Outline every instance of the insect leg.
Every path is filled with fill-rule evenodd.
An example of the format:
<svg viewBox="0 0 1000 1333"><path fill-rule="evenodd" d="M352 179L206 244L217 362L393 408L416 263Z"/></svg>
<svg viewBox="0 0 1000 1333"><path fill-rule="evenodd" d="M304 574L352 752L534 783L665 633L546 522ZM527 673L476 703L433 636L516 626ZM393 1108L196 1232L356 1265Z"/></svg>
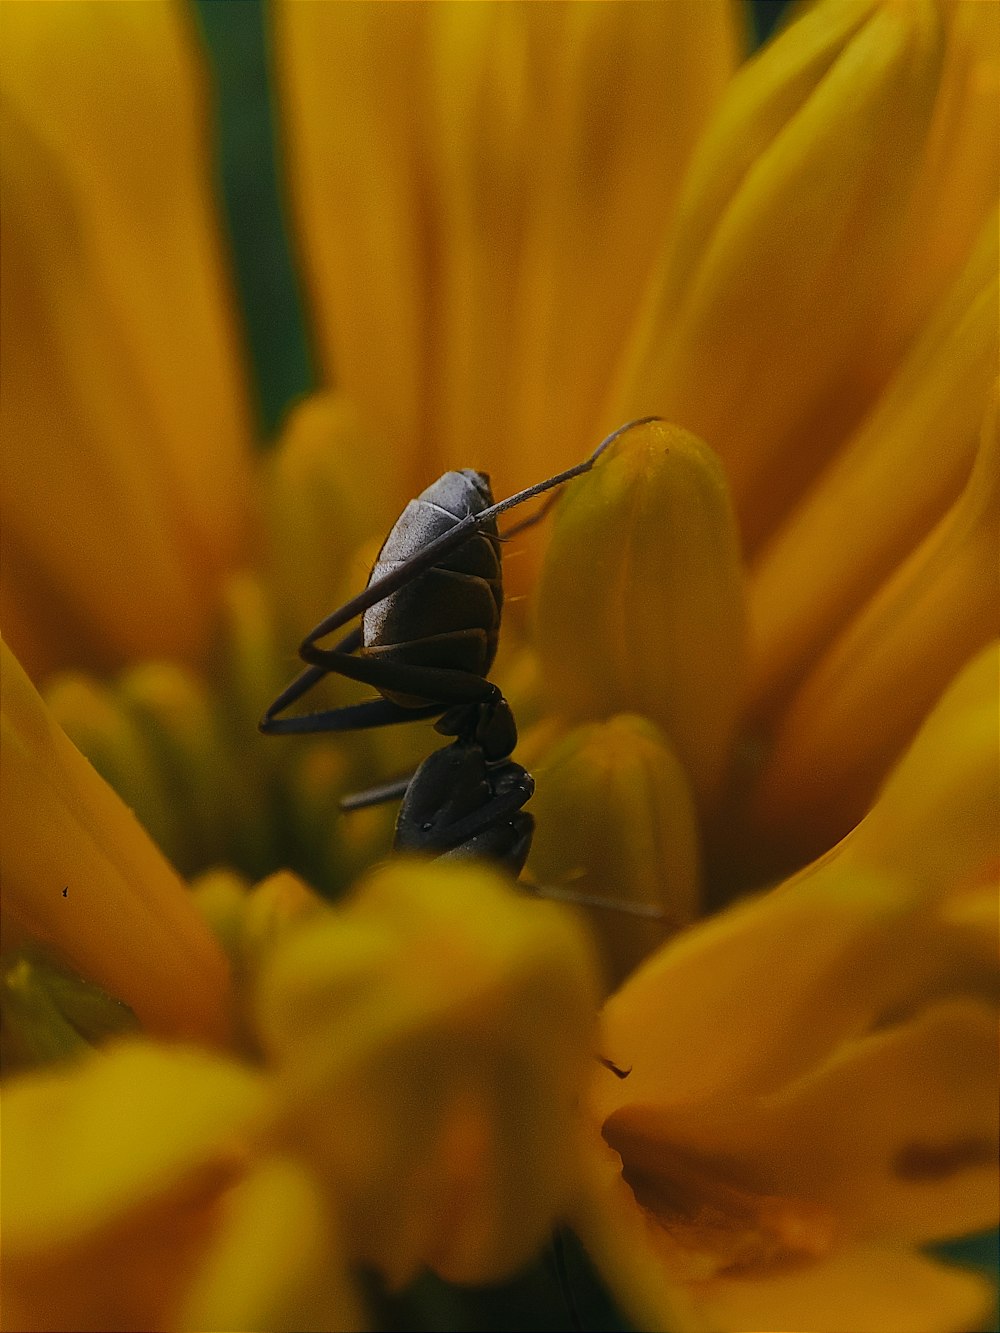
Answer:
<svg viewBox="0 0 1000 1333"><path fill-rule="evenodd" d="M360 730L426 719L440 715L443 706L431 704L410 708L404 707L384 698L376 698L352 705L284 718L273 716L279 710L280 699L273 703L259 723L259 730L269 735L327 733Z"/></svg>
<svg viewBox="0 0 1000 1333"><path fill-rule="evenodd" d="M343 653L336 649L326 650L311 645L303 655L312 665L376 687L440 702L434 711L441 714L451 704L484 703L501 695L498 687L485 679L465 671L438 667L418 666L366 656L358 657ZM413 714L418 710L402 710Z"/></svg>
<svg viewBox="0 0 1000 1333"><path fill-rule="evenodd" d="M403 777L391 780L345 796L339 802L339 808L346 813L394 800L405 795L416 769Z"/></svg>

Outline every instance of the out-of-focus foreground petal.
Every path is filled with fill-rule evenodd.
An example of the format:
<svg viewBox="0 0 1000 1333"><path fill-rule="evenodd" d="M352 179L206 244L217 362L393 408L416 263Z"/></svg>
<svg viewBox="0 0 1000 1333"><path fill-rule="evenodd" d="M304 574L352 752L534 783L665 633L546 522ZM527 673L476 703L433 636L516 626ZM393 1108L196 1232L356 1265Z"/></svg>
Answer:
<svg viewBox="0 0 1000 1333"><path fill-rule="evenodd" d="M212 207L205 92L191 16L173 0L134 5L93 3L4 5L0 20L4 49L2 326L4 598L33 673L82 656L101 667L142 654L196 655L203 650L219 576L243 554L248 514L248 411L229 287Z"/></svg>
<svg viewBox="0 0 1000 1333"><path fill-rule="evenodd" d="M66 1069L10 1080L3 1091L5 1185L2 1203L5 1250L4 1327L43 1330L188 1328L223 1329L302 1328L352 1330L366 1326L342 1261L336 1221L314 1179L300 1162L268 1153L267 1141L272 1099L263 1073L190 1049L123 1042Z"/></svg>
<svg viewBox="0 0 1000 1333"><path fill-rule="evenodd" d="M283 3L276 10L276 39L294 191L326 372L393 441L387 472L398 479L400 505L442 467L488 467L501 494L572 462L593 434L616 347L635 315L693 144L739 58L743 35L730 0L676 0L664 5L332 5Z"/></svg>
<svg viewBox="0 0 1000 1333"><path fill-rule="evenodd" d="M3 1088L4 1166L5 1327L39 1329L126 1329L171 1327L174 1310L205 1246L220 1221L219 1201L245 1168L251 1131L263 1112L262 1082L257 1074L206 1053L128 1041L72 1067L14 1078Z"/></svg>
<svg viewBox="0 0 1000 1333"><path fill-rule="evenodd" d="M661 421L628 429L591 470L575 482L560 503L544 565L536 603L536 635L544 687L556 709L573 718L604 718L623 711L644 714L663 728L684 766L697 800L704 806L714 799L727 772L743 686L744 625L743 578L735 522L722 469L712 452L690 433Z"/></svg>
<svg viewBox="0 0 1000 1333"><path fill-rule="evenodd" d="M288 933L264 968L258 996L258 1025L264 1048L275 1065L286 1102L285 1120L345 1209L345 1230L355 1259L382 1272L391 1283L405 1283L424 1265L457 1282L491 1282L509 1275L537 1254L575 1189L578 1160L575 1111L591 1061L596 992L593 959L585 938L564 908L521 899L497 873L479 866L398 861L371 876L344 908Z"/></svg>
<svg viewBox="0 0 1000 1333"><path fill-rule="evenodd" d="M3 645L1 678L3 762L0 766L0 794L6 834L2 846L5 915L16 927L48 947L83 975L128 1004L151 1033L223 1040L229 1028L229 975L226 961L178 877L124 804L60 730L11 652Z"/></svg>

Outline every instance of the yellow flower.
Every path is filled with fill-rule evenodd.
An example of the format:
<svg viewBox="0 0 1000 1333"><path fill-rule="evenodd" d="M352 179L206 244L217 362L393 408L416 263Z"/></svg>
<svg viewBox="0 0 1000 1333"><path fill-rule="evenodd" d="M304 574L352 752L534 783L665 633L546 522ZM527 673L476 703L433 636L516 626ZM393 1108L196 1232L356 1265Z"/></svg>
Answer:
<svg viewBox="0 0 1000 1333"><path fill-rule="evenodd" d="M977 1280L923 1257L918 1247L997 1221L985 1159L994 1148L996 965L995 658L980 654L997 633L996 225L1000 9L963 0L817 0L741 69L741 18L729 0L607 5L274 5L272 42L296 228L326 388L296 408L271 452L254 456L232 304L210 200L205 78L193 17L175 0L113 5L3 6L3 610L6 636L48 697L49 715L14 661L4 658L4 815L26 835L4 851L12 947L32 942L133 1010L150 1035L234 1044L229 1056L126 1045L13 1087L9 1133L25 1165L13 1204L15 1316L33 1326L358 1326L366 1319L346 1272L361 1264L400 1284L426 1267L460 1284L508 1277L567 1218L636 1323L658 1328L960 1330L982 1319L989 1297ZM486 873L394 866L331 914L284 867L335 898L390 847L384 812L339 816L338 797L414 764L437 742L423 726L330 739L261 741L252 725L293 671L293 644L363 583L380 539L402 505L446 467L488 468L498 497L578 461L622 419L666 417L626 433L561 500L544 555L541 529L519 540L508 608L496 675L521 724L540 826L527 876L557 895L581 894L617 979L596 1050L623 1078L587 1056L593 985L583 947L552 908L515 900ZM93 1128L147 1064L152 1089L175 1083L191 1135L139 1152L170 1109L133 1100L108 1173ZM74 1181L75 1211L30 1185L53 1133L39 1099L72 1148L49 1171ZM124 1236L132 1239L120 1286L94 1278ZM196 885L192 901L141 826ZM59 723L120 795L123 806L67 742ZM330 681L323 706L359 697ZM48 983L24 964L21 990Z"/></svg>

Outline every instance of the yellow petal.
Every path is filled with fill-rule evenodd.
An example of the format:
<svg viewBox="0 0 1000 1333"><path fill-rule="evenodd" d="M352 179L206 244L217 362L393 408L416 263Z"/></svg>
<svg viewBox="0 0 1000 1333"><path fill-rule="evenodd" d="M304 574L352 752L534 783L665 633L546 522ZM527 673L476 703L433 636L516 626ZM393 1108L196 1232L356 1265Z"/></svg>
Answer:
<svg viewBox="0 0 1000 1333"><path fill-rule="evenodd" d="M414 97L427 10L422 6L337 5L284 3L275 7L275 48L287 154L318 343L328 375L388 437L393 447L382 459L385 475L393 479L399 507L427 483L426 469L411 458L424 422L427 276L419 229L419 162L415 153Z"/></svg>
<svg viewBox="0 0 1000 1333"><path fill-rule="evenodd" d="M20 1316L18 1327L45 1329L133 1329L171 1326L172 1307L212 1227L219 1196L243 1168L248 1135L264 1109L260 1081L250 1071L197 1051L127 1042L64 1072L13 1079L4 1087L4 1178L3 1209L7 1295ZM12 1314L5 1299L5 1323Z"/></svg>
<svg viewBox="0 0 1000 1333"><path fill-rule="evenodd" d="M99 1045L116 1034L133 1032L137 1027L135 1016L129 1008L94 985L54 964L36 950L22 949L9 959L0 979L2 991L3 1025L0 1031L0 1049L5 1073L87 1053L90 1046Z"/></svg>
<svg viewBox="0 0 1000 1333"><path fill-rule="evenodd" d="M821 434L813 425L854 411L848 369L877 338L878 314L885 292L887 262L897 238L905 201L920 162L938 81L941 55L940 23L931 3L823 0L790 25L738 73L698 150L679 209L677 231L614 405L626 416L655 411L693 430L721 454L732 482L736 507L749 542L756 540L822 459Z"/></svg>
<svg viewBox="0 0 1000 1333"><path fill-rule="evenodd" d="M605 717L618 712L637 712L661 726L681 759L699 803L712 801L726 772L741 695L744 627L742 573L733 517L721 469L710 449L685 431L659 422L631 429L567 493L560 505L543 571L536 607L536 636L546 689L557 708L572 717Z"/></svg>
<svg viewBox="0 0 1000 1333"><path fill-rule="evenodd" d="M858 607L914 548L958 496L972 466L982 426L982 414L997 368L997 218L994 212L959 278L867 419L761 555L753 568L749 590L753 648L751 699L756 709L772 709L781 691L797 681Z"/></svg>
<svg viewBox="0 0 1000 1333"><path fill-rule="evenodd" d="M725 0L675 0L667 5L431 6L429 105L432 178L438 188L440 243L435 371L439 387L432 429L444 466L468 466L470 440L503 495L575 462L597 429L616 352L636 317L650 269L661 248L692 147L740 58L739 11Z"/></svg>
<svg viewBox="0 0 1000 1333"><path fill-rule="evenodd" d="M227 1031L229 978L225 961L179 879L128 810L59 729L7 647L2 648L3 729L2 798L5 827L18 829L18 837L3 839L4 909L25 931L49 945L77 971L129 1005L148 1028L158 1033L222 1039Z"/></svg>
<svg viewBox="0 0 1000 1333"><path fill-rule="evenodd" d="M892 885L858 873L809 879L797 892L772 893L738 906L679 935L644 964L606 1004L603 1015L602 1053L630 1074L623 1084L599 1071L597 1078L597 1101L606 1111L625 1103L725 1105L736 1090L765 1092L805 1069L885 1003L886 994L898 993L899 975L863 967L885 950L894 933L904 935L906 902ZM918 959L901 964L907 987Z"/></svg>
<svg viewBox="0 0 1000 1333"><path fill-rule="evenodd" d="M706 1285L698 1294L698 1309L711 1327L724 1333L772 1333L776 1330L808 1330L812 1333L839 1333L856 1329L871 1333L952 1333L982 1327L991 1303L990 1285L978 1276L911 1252L890 1247L851 1245L837 1251L821 1262L764 1277L720 1279Z"/></svg>
<svg viewBox="0 0 1000 1333"><path fill-rule="evenodd" d="M781 829L781 842L803 855L815 854L847 832L866 811L881 780L956 670L1000 631L1000 434L994 397L976 465L964 493L953 509L848 627L803 684L781 722L753 800L753 818L769 830Z"/></svg>
<svg viewBox="0 0 1000 1333"><path fill-rule="evenodd" d="M446 465L490 468L502 494L539 478L539 445L551 454L542 471L573 460L592 433L615 347L635 309L691 145L738 57L737 18L728 0L675 0L669 5L581 6L495 5L366 6L281 4L277 11L277 45L295 197L316 304L316 322L327 370L394 443L385 470L397 480L400 505Z"/></svg>
<svg viewBox="0 0 1000 1333"><path fill-rule="evenodd" d="M940 90L920 176L909 209L898 290L888 305L888 314L897 322L899 341L910 336L973 242L979 227L995 207L1000 176L1000 124L994 110L1000 97L1000 9L995 5L954 0L943 7L947 38Z"/></svg>
<svg viewBox="0 0 1000 1333"><path fill-rule="evenodd" d="M215 229L204 96L193 28L179 5L159 0L141 5L17 5L4 9L5 158L3 312L5 574L41 649L38 666L74 659L60 612L64 600L80 618L85 635L79 648L101 664L155 651L190 655L203 650L217 576L241 554L247 517L249 424L228 286Z"/></svg>
<svg viewBox="0 0 1000 1333"><path fill-rule="evenodd" d="M54 720L134 813L160 849L177 849L182 842L181 817L168 783L142 729L128 711L122 707L114 689L77 673L59 673L45 683L44 698Z"/></svg>
<svg viewBox="0 0 1000 1333"><path fill-rule="evenodd" d="M559 907L519 898L495 872L475 867L397 862L372 876L345 909L307 925L279 945L262 978L258 1002L261 1039L279 1069L291 1125L345 1207L353 1257L382 1271L391 1282L406 1282L422 1264L458 1282L496 1281L536 1255L572 1189L576 1164L573 1107L588 1066L595 990L591 959L579 931Z"/></svg>
<svg viewBox="0 0 1000 1333"><path fill-rule="evenodd" d="M1000 1146L996 1008L966 1000L949 1000L931 1006L913 1018L843 1042L828 1059L774 1092L754 1097L737 1095L711 1104L626 1104L606 1121L604 1135L622 1157L628 1179L631 1171L662 1172L661 1194L669 1206L675 1155L694 1152L706 1163L728 1164L738 1179L769 1195L803 1200L828 1211L842 1233L921 1243L965 1234L997 1225L996 1161Z"/></svg>
<svg viewBox="0 0 1000 1333"><path fill-rule="evenodd" d="M341 1260L342 1246L329 1212L313 1178L293 1160L276 1158L262 1162L228 1194L220 1230L184 1298L182 1311L174 1327L186 1329L336 1329L349 1333L369 1327Z"/></svg>
<svg viewBox="0 0 1000 1333"><path fill-rule="evenodd" d="M996 882L1000 863L1000 774L997 767L997 737L1000 732L1000 647L995 643L978 654L956 677L930 714L908 750L888 778L870 814L838 848L835 856L855 863L885 868L935 896Z"/></svg>
<svg viewBox="0 0 1000 1333"><path fill-rule="evenodd" d="M382 536L394 519L386 476L387 443L364 425L359 414L341 393L324 393L311 396L293 410L277 444L264 463L263 474L271 559L270 579L277 610L293 644L339 604L364 586L369 570L353 563L362 541Z"/></svg>
<svg viewBox="0 0 1000 1333"><path fill-rule="evenodd" d="M699 904L699 852L695 810L682 767L662 733L652 723L632 715L619 715L610 721L577 728L539 760L533 771L537 785L531 809L537 823L526 873L546 894L563 889L571 901L592 899L607 906L592 906L587 913L614 988L655 945L695 917ZM660 919L631 915L629 908L659 910Z"/></svg>

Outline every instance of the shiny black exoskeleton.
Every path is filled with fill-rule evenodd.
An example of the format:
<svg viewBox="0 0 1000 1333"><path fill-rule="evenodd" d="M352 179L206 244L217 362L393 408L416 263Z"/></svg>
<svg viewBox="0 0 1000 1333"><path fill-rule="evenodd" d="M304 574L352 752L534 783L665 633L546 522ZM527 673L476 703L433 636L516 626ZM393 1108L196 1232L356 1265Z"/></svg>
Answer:
<svg viewBox="0 0 1000 1333"><path fill-rule="evenodd" d="M396 826L395 847L449 856L486 856L519 874L530 847L533 820L522 808L533 792L533 779L510 758L518 738L513 713L497 686L486 679L497 651L503 600L498 515L587 471L620 433L641 422L632 422L607 437L586 461L496 503L486 474L471 470L447 472L405 507L382 546L365 590L313 628L298 650L307 667L270 705L259 726L267 734L349 731L438 716L437 730L455 740L426 759L410 778L345 801L345 809L405 795ZM330 672L373 685L381 696L353 705L291 717L279 716ZM331 648L320 647L320 640L360 616L362 622ZM529 526L545 513L546 507L502 536Z"/></svg>

